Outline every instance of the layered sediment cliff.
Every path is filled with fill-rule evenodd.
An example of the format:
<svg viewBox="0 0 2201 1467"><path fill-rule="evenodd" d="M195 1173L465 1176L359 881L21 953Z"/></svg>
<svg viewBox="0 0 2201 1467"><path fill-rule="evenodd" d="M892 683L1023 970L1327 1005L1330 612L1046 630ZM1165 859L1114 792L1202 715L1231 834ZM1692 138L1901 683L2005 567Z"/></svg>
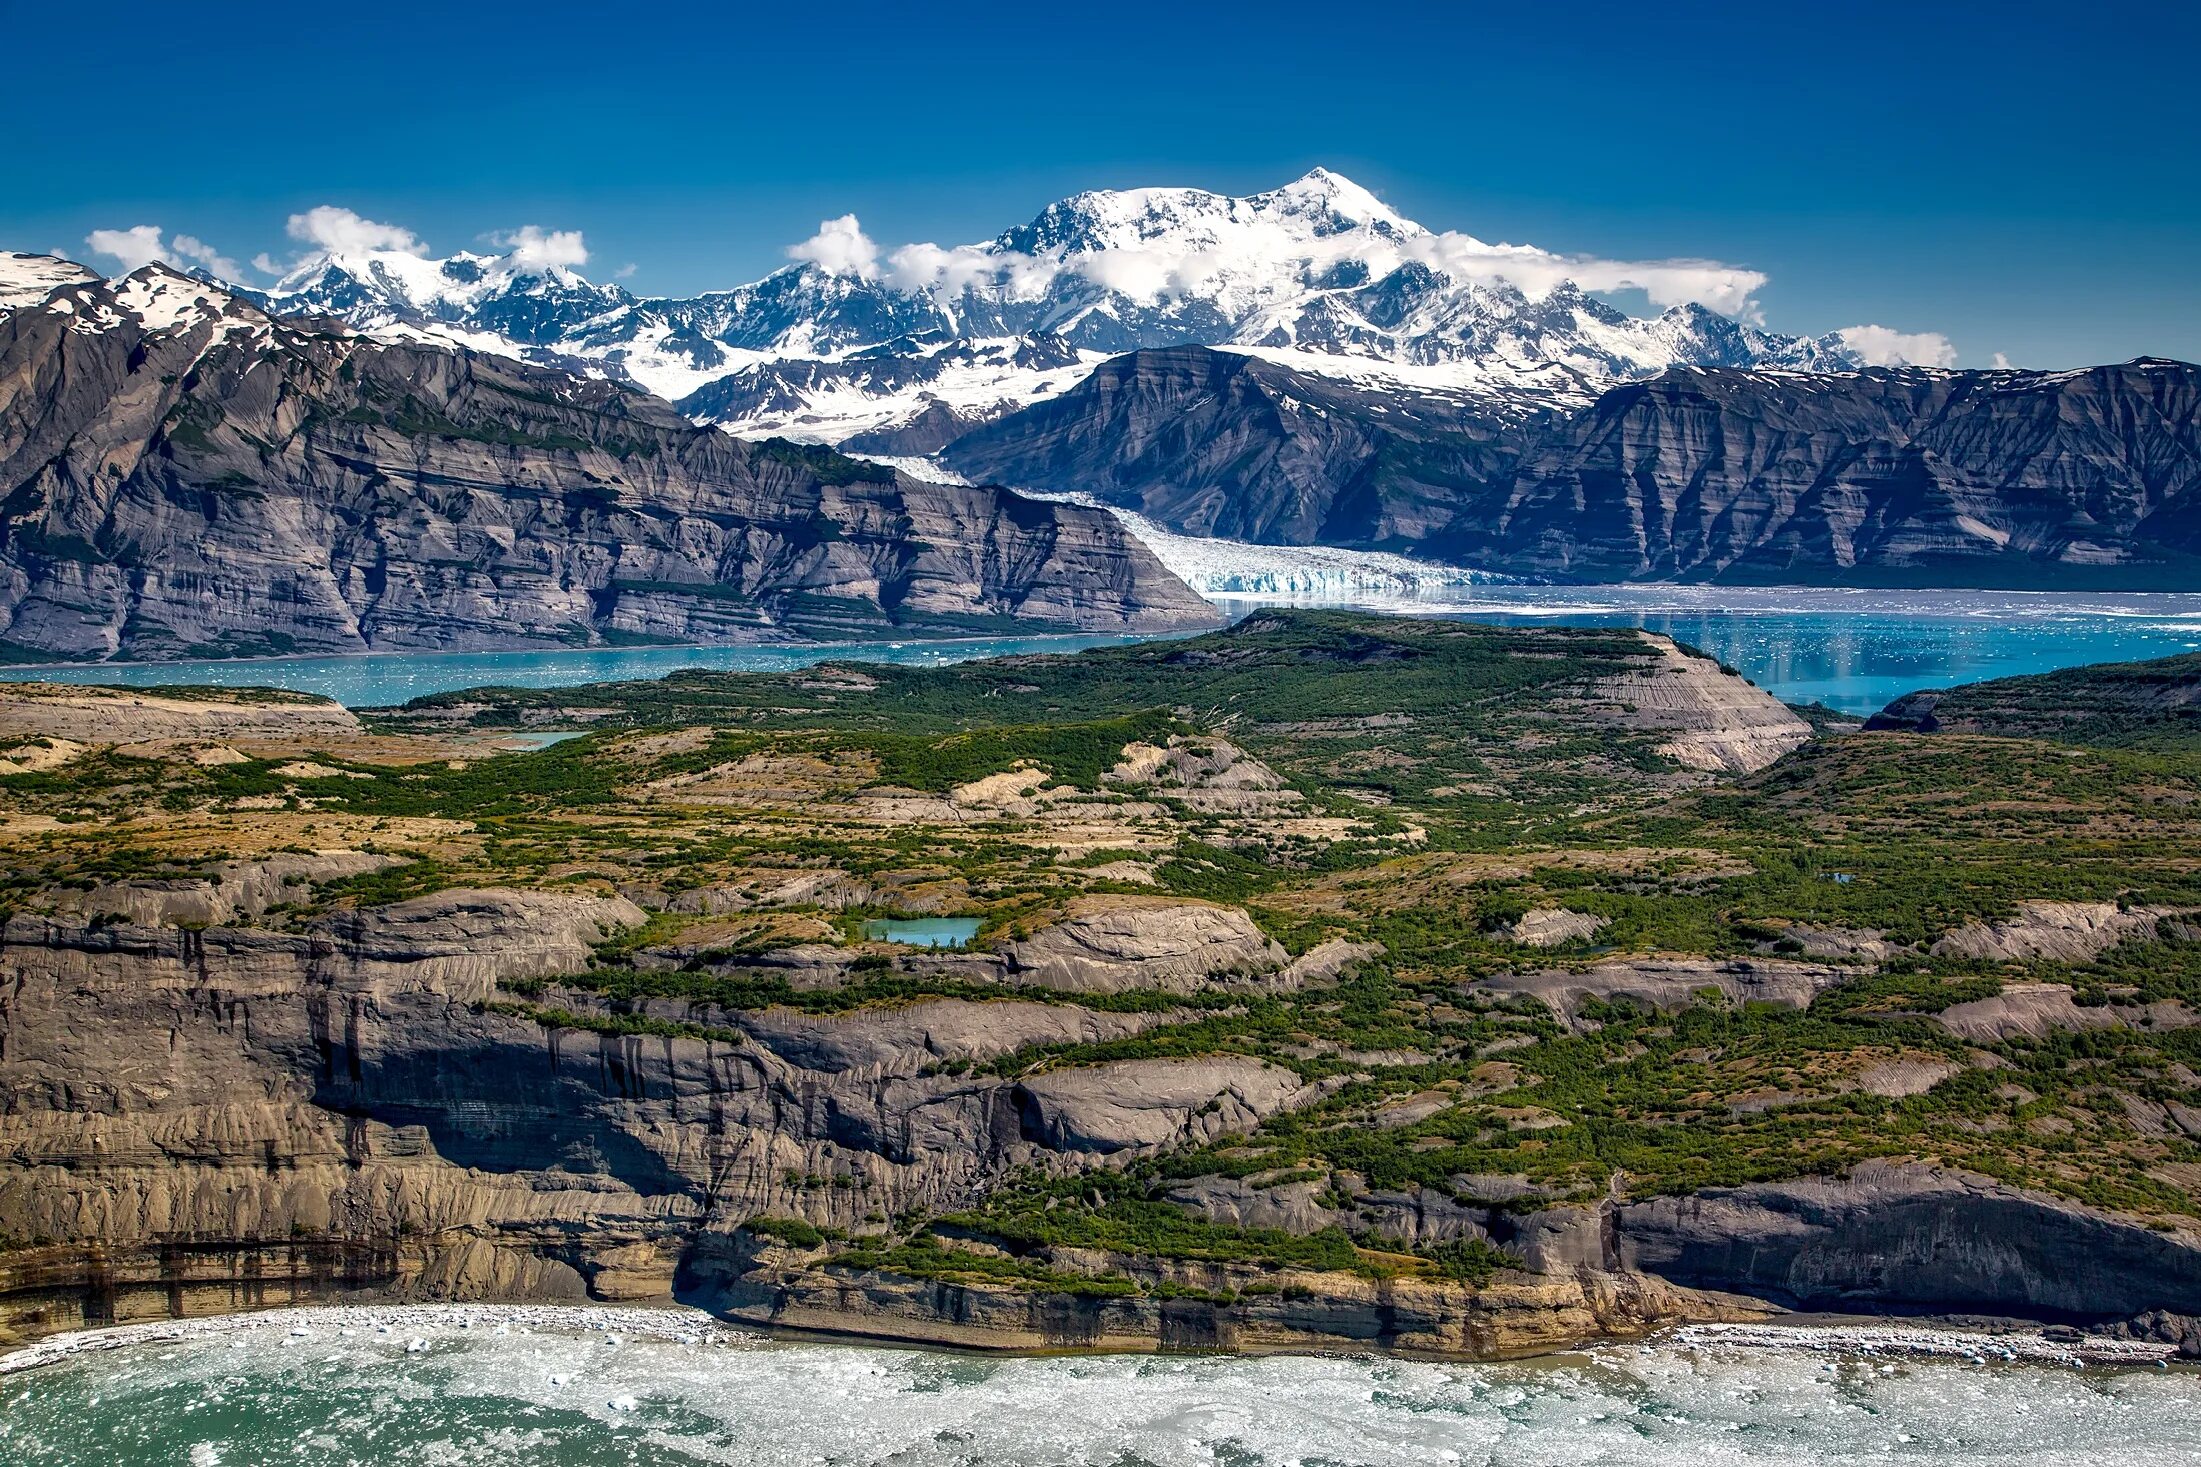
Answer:
<svg viewBox="0 0 2201 1467"><path fill-rule="evenodd" d="M83 658L832 638L888 629L932 635L1000 629L1165 630L1214 625L1215 613L1104 513L914 479L823 450L746 442L686 423L669 405L631 389L471 352L370 341L336 327L271 318L223 291L151 265L124 280L72 279L0 317L0 641L20 655Z"/></svg>

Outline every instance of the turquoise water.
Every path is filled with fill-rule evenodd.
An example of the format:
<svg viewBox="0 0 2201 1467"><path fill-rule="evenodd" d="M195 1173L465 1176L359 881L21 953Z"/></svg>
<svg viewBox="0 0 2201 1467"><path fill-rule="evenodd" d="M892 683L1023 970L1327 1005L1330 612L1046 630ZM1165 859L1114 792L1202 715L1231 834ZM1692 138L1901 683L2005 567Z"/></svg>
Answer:
<svg viewBox="0 0 2201 1467"><path fill-rule="evenodd" d="M771 1343L682 1318L654 1329L625 1318L589 1329L576 1311L319 1311L213 1323L197 1336L131 1345L0 1378L0 1459L15 1467L268 1467L427 1467L691 1467L1557 1467L1828 1467L1839 1464L2113 1467L2201 1462L2201 1377L2188 1370L2122 1371L1676 1342L1485 1366L1361 1358L1114 1357L985 1359L856 1346Z"/></svg>
<svg viewBox="0 0 2201 1467"><path fill-rule="evenodd" d="M268 686L322 695L352 707L388 707L435 693L489 686L554 687L596 682L661 678L684 668L786 673L832 659L928 666L1029 652L1068 652L1146 640L1140 637L1091 635L755 646L669 647L452 653L400 652L340 656L204 661L16 666L0 668L0 680L30 680L149 687L183 684L235 687Z"/></svg>
<svg viewBox="0 0 2201 1467"><path fill-rule="evenodd" d="M1709 651L1784 699L1868 713L1908 690L2103 661L2158 657L2201 648L2201 593L2125 595L1665 587L1449 587L1419 600L1386 603L1370 608L1495 622L1643 626ZM1126 637L1086 636L831 644L826 646L674 648L448 654L398 653L347 657L0 669L0 677L152 686L179 683L278 686L332 697L351 706L388 706L431 693L494 684L542 687L618 679L659 677L685 667L785 672L828 659L931 665L1018 653L1065 652L1138 640ZM1252 610L1259 602L1232 600L1233 612Z"/></svg>
<svg viewBox="0 0 2201 1467"><path fill-rule="evenodd" d="M1478 588L1467 597L1422 612L1493 622L1640 626L1702 649L1792 704L1820 702L1847 712L1869 714L1905 692L2100 662L2148 659L2201 650L2201 594L2106 595L1978 592L1861 592L1786 589L1598 588L1561 593L1520 587L1491 592Z"/></svg>
<svg viewBox="0 0 2201 1467"><path fill-rule="evenodd" d="M862 932L866 939L929 948L961 948L975 936L982 920L974 917L930 917L913 919L885 919L866 921Z"/></svg>

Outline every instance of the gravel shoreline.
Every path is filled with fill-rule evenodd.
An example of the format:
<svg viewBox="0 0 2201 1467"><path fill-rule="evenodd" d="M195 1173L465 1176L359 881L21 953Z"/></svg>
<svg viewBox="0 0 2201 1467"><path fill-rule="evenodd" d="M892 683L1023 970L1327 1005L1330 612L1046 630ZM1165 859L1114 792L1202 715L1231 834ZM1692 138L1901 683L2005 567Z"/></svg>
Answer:
<svg viewBox="0 0 2201 1467"><path fill-rule="evenodd" d="M1956 1359L1976 1364L2017 1363L2071 1367L2167 1365L2177 1347L2154 1342L2087 1336L2076 1339L2052 1339L2037 1330L1990 1330L1914 1324L1784 1324L1776 1322L1748 1324L1703 1324L1683 1327L1650 1342L1693 1348L1747 1348L1799 1350L1843 1356L1890 1356Z"/></svg>
<svg viewBox="0 0 2201 1467"><path fill-rule="evenodd" d="M382 1336L406 1339L410 1348L426 1330L474 1329L488 1334L589 1333L709 1347L762 1343L763 1336L728 1325L703 1310L677 1305L646 1307L608 1305L455 1303L412 1305L314 1305L123 1325L55 1334L0 1356L0 1376L35 1369L81 1355L145 1344L192 1342L252 1333L309 1339L316 1336Z"/></svg>
<svg viewBox="0 0 2201 1467"><path fill-rule="evenodd" d="M297 1338L379 1336L406 1341L408 1349L427 1349L426 1333L465 1330L494 1334L596 1334L701 1347L759 1346L772 1337L728 1324L703 1310L680 1305L455 1304L345 1304L286 1307L264 1311L138 1323L56 1334L0 1355L0 1376L36 1369L83 1355L147 1344L184 1343L255 1334ZM1595 1355L1662 1349L1787 1350L1869 1360L1936 1359L1980 1365L2019 1364L2057 1367L2167 1368L2175 1347L2151 1342L2103 1338L2053 1339L2036 1330L1861 1322L1687 1325L1636 1343L1592 1342L1577 1349Z"/></svg>

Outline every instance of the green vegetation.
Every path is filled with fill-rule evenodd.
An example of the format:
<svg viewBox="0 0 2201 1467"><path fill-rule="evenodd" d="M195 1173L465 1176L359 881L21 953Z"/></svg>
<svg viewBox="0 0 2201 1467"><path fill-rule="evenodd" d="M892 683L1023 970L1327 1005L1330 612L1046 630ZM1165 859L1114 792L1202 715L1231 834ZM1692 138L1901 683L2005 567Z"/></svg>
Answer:
<svg viewBox="0 0 2201 1467"><path fill-rule="evenodd" d="M1929 1159L2169 1225L2201 1214L2201 1006L2201 917L2175 918L2088 958L1983 961L1945 938L2048 900L2201 912L2201 742L2165 692L2164 664L1951 694L1940 733L1859 732L1822 715L1816 741L1754 775L1708 781L1659 756L1657 734L1583 713L1594 691L1647 665L1634 634L1265 612L1226 633L1087 653L933 667L826 665L783 676L686 672L655 683L441 695L371 716L373 738L247 749L228 763L102 747L0 782L10 832L0 909L77 913L110 883L204 881L228 862L332 847L387 851L395 865L298 890L258 922L292 929L455 886L523 886L629 897L649 913L562 976L505 982L483 1010L556 1030L758 1046L795 1021L942 1001L1043 1003L1090 1013L1025 1044L928 1035L895 1084L967 1087L1015 1121L1019 1081L1132 1060L1255 1059L1308 1083L1297 1104L1245 1133L991 1180L953 1213L852 1240L796 1218L759 1217L748 1230L798 1249L835 1248L827 1267L1099 1297L1187 1295L1157 1273L1205 1268L1240 1292L1285 1269L1486 1283L1519 1261L1476 1236L1413 1252L1397 1243L1399 1198L1448 1199L1501 1227L1505 1210L1846 1172L1873 1158ZM1305 985L1224 980L1078 992L1025 986L1004 955L1075 911L1175 901L1240 907L1292 956L1339 938L1377 950ZM2103 1028L1956 1032L1951 1013L2034 983L2063 984ZM981 918L975 952L927 955L862 943L865 918L922 913ZM1171 747L1195 764L1225 745L1258 775L1206 786L1109 778L1133 743ZM1288 1203L1295 1230L1219 1224L1178 1199L1203 1177ZM1712 980L1739 962L1789 977L1803 1008L1731 1003ZM1654 1012L1595 980L1621 971L1709 975ZM539 753L496 754L478 741L511 727L589 730ZM1523 947L1524 917L1561 911L1592 920L1554 948ZM1514 990L1547 969L1581 990L1557 1006ZM853 1165L801 1185L857 1193L878 1185ZM810 469L812 450L767 443L756 451ZM2136 725L2114 713L2139 697L2165 706ZM1021 770L997 800L966 787Z"/></svg>

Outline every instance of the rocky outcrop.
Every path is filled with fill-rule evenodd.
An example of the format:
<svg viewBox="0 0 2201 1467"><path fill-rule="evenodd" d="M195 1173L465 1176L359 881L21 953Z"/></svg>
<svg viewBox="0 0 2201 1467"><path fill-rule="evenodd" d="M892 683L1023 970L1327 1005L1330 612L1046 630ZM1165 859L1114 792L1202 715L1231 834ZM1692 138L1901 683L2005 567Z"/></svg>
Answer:
<svg viewBox="0 0 2201 1467"><path fill-rule="evenodd" d="M1526 912L1506 929L1507 939L1522 945L1543 948L1557 947L1591 938L1610 921L1605 917L1553 907L1539 907Z"/></svg>
<svg viewBox="0 0 2201 1467"><path fill-rule="evenodd" d="M2090 665L2043 674L1987 681L1951 689L1918 691L1896 699L1866 722L1867 731L1976 734L2122 746L2145 742L2187 742L2201 737L2201 652L2145 661Z"/></svg>
<svg viewBox="0 0 2201 1467"><path fill-rule="evenodd" d="M2133 1003L2078 1003L2075 991L2066 984L2008 982L1993 996L1952 1005L1933 1016L1951 1034L1974 1043L1992 1043L2012 1039L2046 1040L2057 1031L2081 1031L2130 1027L2164 1030L2185 1027L2201 1020L2191 1009L2172 999L2144 1005Z"/></svg>
<svg viewBox="0 0 2201 1467"><path fill-rule="evenodd" d="M1655 655L1652 661L1623 675L1598 681L1587 696L1611 703L1604 716L1619 727L1654 730L1667 736L1657 751L1686 768L1712 773L1749 773L1765 767L1812 738L1811 726L1799 715L1732 670L1703 655L1686 651L1669 637L1643 633Z"/></svg>
<svg viewBox="0 0 2201 1467"><path fill-rule="evenodd" d="M336 702L308 695L261 689L233 696L202 689L183 695L34 682L0 682L0 739L45 737L101 744L250 738L302 739L360 734L357 717Z"/></svg>
<svg viewBox="0 0 2201 1467"><path fill-rule="evenodd" d="M1729 1003L1763 1003L1791 1009L1807 1008L1817 995L1852 976L1843 969L1782 960L1624 959L1584 967L1499 974L1475 983L1475 991L1532 995L1570 1022L1584 1000L1627 1001L1663 1011L1687 1008L1706 990L1717 990Z"/></svg>
<svg viewBox="0 0 2201 1467"><path fill-rule="evenodd" d="M478 984L484 997L496 983L573 973L590 966L596 945L647 920L645 912L624 898L565 892L488 890L455 888L382 907L340 914L323 926L349 970L345 982L427 984L459 993Z"/></svg>
<svg viewBox="0 0 2201 1467"><path fill-rule="evenodd" d="M2123 1320L2150 1310L2201 1313L2201 1240L2187 1233L2159 1232L2104 1217L2073 1204L1978 1177L1924 1166L1868 1164L1847 1181L1812 1179L1705 1191L1615 1208L1610 1230L1615 1261L1685 1285L1742 1292L1809 1309L1881 1309L2008 1314L2099 1322Z"/></svg>
<svg viewBox="0 0 2201 1467"><path fill-rule="evenodd" d="M1550 1277L1511 1274L1479 1288L1435 1278L1372 1280L1349 1274L1290 1271L1274 1276L1225 1265L1156 1267L1127 1260L1150 1290L1139 1297L1042 1293L976 1283L935 1282L886 1273L812 1267L807 1260L745 1255L715 1244L691 1260L692 1297L737 1322L969 1349L1146 1351L1163 1350L1317 1351L1352 1348L1487 1359L1537 1354L1599 1338L1632 1338L1681 1322L1758 1320L1768 1312L1752 1301L1679 1288L1653 1276L1591 1272Z"/></svg>
<svg viewBox="0 0 2201 1467"><path fill-rule="evenodd" d="M60 915L15 915L0 926L0 980L63 979L96 988L144 983L153 991L229 981L278 993L310 986L428 988L474 1002L484 1001L497 983L573 972L589 965L594 945L644 920L644 914L624 899L566 892L450 890L377 909L332 914L303 931L275 931L246 926L199 924L229 911L243 917L266 896L283 895L300 867L276 860L195 892L166 883L96 888L83 899L92 917L82 924ZM379 865L369 862L332 861L324 870ZM146 925L129 919L131 914L156 919ZM234 901L225 893L233 884L241 890Z"/></svg>
<svg viewBox="0 0 2201 1467"><path fill-rule="evenodd" d="M1053 1151L1109 1153L1136 1147L1154 1148L1201 1141L1248 1129L1299 1100L1307 1089L1290 1071L1252 1059L1218 1057L1192 1060L1139 1060L1048 1072L1025 1080L1016 1091L1026 1133Z"/></svg>
<svg viewBox="0 0 2201 1467"><path fill-rule="evenodd" d="M344 880L395 864L393 857L356 851L327 851L310 855L273 857L256 861L219 863L199 878L149 879L99 884L82 893L63 892L55 903L60 910L150 927L224 927L261 918L273 907L299 900L316 884Z"/></svg>
<svg viewBox="0 0 2201 1467"><path fill-rule="evenodd" d="M1027 936L998 945L1006 982L1070 993L1114 993L1140 989L1190 993L1220 977L1251 978L1273 973L1284 966L1288 955L1240 910L1166 898L1113 897L1081 899L1064 917Z"/></svg>
<svg viewBox="0 0 2201 1467"><path fill-rule="evenodd" d="M847 1014L817 1015L782 1009L713 1012L684 1002L662 1002L639 1010L652 1016L696 1015L712 1023L735 1027L791 1065L811 1071L873 1077L921 1078L945 1061L986 1062L1027 1050L1123 1039L1178 1017L1171 1012L1117 1013L1091 1011L1073 1005L1005 999L995 1001L937 1000Z"/></svg>
<svg viewBox="0 0 2201 1467"><path fill-rule="evenodd" d="M73 282L0 318L0 641L19 655L82 658L658 642L775 641L890 628L937 635L1001 626L1153 631L1214 625L1214 612L1103 512L906 477L826 451L782 443L751 444L686 423L668 404L619 385L469 352L371 341L339 330L266 317L236 297L154 265L118 282Z"/></svg>
<svg viewBox="0 0 2201 1467"><path fill-rule="evenodd" d="M2155 936L2161 918L2170 914L2160 909L2128 908L2115 904L2059 901L2026 901L2011 917L1967 923L1933 943L1933 955L2002 962L2052 961L2083 964L2121 942Z"/></svg>

